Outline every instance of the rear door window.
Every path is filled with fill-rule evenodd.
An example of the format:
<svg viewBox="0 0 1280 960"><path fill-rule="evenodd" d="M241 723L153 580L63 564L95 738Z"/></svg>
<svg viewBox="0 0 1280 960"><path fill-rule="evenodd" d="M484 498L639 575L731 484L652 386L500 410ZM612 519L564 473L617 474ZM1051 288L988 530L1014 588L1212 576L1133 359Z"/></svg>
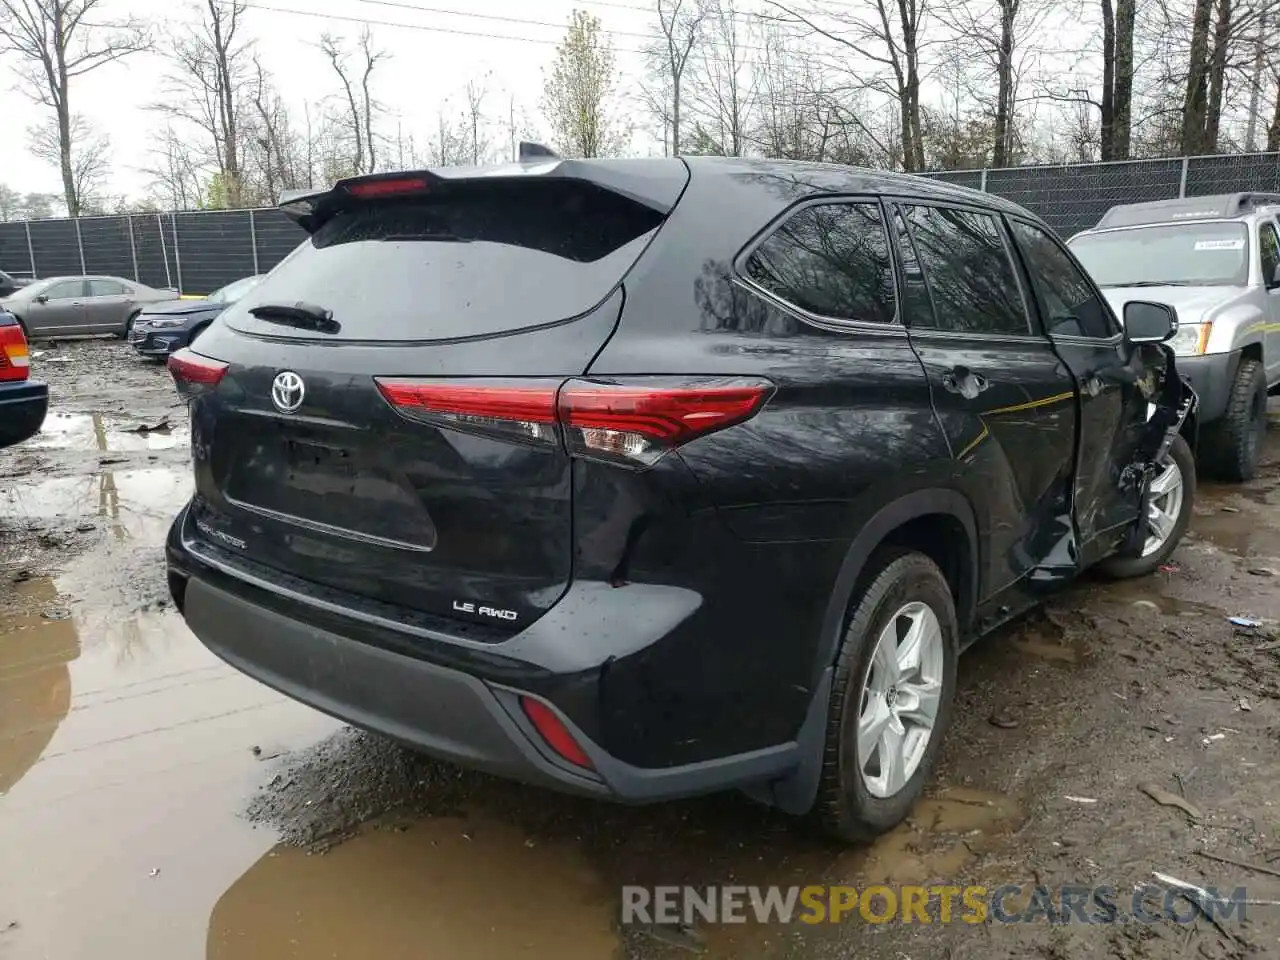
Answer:
<svg viewBox="0 0 1280 960"><path fill-rule="evenodd" d="M894 284L888 241L879 204L872 202L839 202L808 206L793 214L748 256L744 271L750 280L779 299L809 313L825 318L882 323L892 322L896 315Z"/></svg>
<svg viewBox="0 0 1280 960"><path fill-rule="evenodd" d="M569 319L589 311L609 294L635 262L664 218L651 208L591 184L562 180L532 181L526 178L507 182L493 180L449 185L434 196L367 201L340 211L224 314L232 328L260 334L331 339L409 341L483 337ZM301 301L328 309L341 328L336 335L283 326L255 319L248 311L262 304L292 304Z"/></svg>
<svg viewBox="0 0 1280 960"><path fill-rule="evenodd" d="M1119 332L1108 309L1080 269L1060 245L1043 229L1014 219L1009 225L1025 263L1047 332L1051 335L1108 338Z"/></svg>
<svg viewBox="0 0 1280 960"><path fill-rule="evenodd" d="M979 334L1030 335L1030 329L1026 306L1000 225L993 215L942 206L903 205L901 211L933 306L932 318L920 311L908 321L913 326L930 326L937 329Z"/></svg>
<svg viewBox="0 0 1280 960"><path fill-rule="evenodd" d="M90 297L120 296L126 293L125 287L121 283L111 280L96 279L88 281L89 293Z"/></svg>

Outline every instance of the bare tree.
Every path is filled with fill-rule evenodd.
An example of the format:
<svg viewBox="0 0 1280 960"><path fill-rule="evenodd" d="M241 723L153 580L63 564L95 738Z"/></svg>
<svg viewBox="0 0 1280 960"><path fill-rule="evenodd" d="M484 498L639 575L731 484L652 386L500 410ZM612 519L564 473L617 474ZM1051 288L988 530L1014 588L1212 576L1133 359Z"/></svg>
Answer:
<svg viewBox="0 0 1280 960"><path fill-rule="evenodd" d="M375 118L380 108L372 96L372 77L377 65L388 57L388 53L375 47L371 30L367 25L362 31L357 45L358 64L351 64L352 55L343 39L326 33L321 35L320 48L339 80L345 102L349 140L352 146L351 174L373 173L377 168L377 141L374 134Z"/></svg>
<svg viewBox="0 0 1280 960"><path fill-rule="evenodd" d="M488 76L480 78L474 78L468 81L464 89L464 122L470 150L469 160L472 165L478 165L488 161L491 148L484 108L485 100L488 93Z"/></svg>
<svg viewBox="0 0 1280 960"><path fill-rule="evenodd" d="M1103 24L1103 75L1100 109L1100 156L1103 161L1128 159L1130 151L1133 88L1135 71L1134 54L1134 36L1137 7L1135 0L1101 0Z"/></svg>
<svg viewBox="0 0 1280 960"><path fill-rule="evenodd" d="M902 168L908 171L924 169L924 151L921 118L922 33L928 11L927 0L873 0L862 5L850 5L847 12L820 17L799 11L790 1L768 0L787 22L803 25L815 36L833 42L858 59L856 63L846 64L848 75L859 80L869 89L891 97L898 107Z"/></svg>
<svg viewBox="0 0 1280 960"><path fill-rule="evenodd" d="M52 109L57 132L57 162L62 176L64 199L70 216L79 216L80 202L75 180L75 145L71 99L71 82L99 68L149 47L149 32L135 19L103 20L96 19L103 0L0 0L0 54L12 54L17 60L16 69L23 82L23 89L34 101Z"/></svg>
<svg viewBox="0 0 1280 960"><path fill-rule="evenodd" d="M598 18L586 12L573 10L564 40L558 46L550 74L544 80L542 106L559 147L567 155L586 158L616 155L627 141L629 133L615 115L615 105L619 81L612 45Z"/></svg>
<svg viewBox="0 0 1280 960"><path fill-rule="evenodd" d="M244 137L247 120L247 89L252 79L252 45L241 29L247 5L241 0L202 0L200 22L182 29L171 39L171 68L163 100L150 106L166 117L168 125L180 133L184 127L200 131L202 168L207 167L218 175L217 202L239 207L245 202Z"/></svg>
<svg viewBox="0 0 1280 960"><path fill-rule="evenodd" d="M18 192L4 183L0 183L0 221L8 221L18 219L23 207L22 197Z"/></svg>
<svg viewBox="0 0 1280 960"><path fill-rule="evenodd" d="M700 0L657 0L656 13L660 38L645 51L648 70L657 80L657 88L645 88L643 94L651 110L660 120L664 129L664 144L670 155L679 155L681 148L682 95L686 70L691 55L699 39L705 13Z"/></svg>
<svg viewBox="0 0 1280 960"><path fill-rule="evenodd" d="M686 148L695 153L741 156L747 148L753 124L758 74L755 70L743 14L735 7L734 0L707 0L699 51L689 83L690 113L695 121L695 132Z"/></svg>
<svg viewBox="0 0 1280 960"><path fill-rule="evenodd" d="M69 131L76 148L72 156L72 181L75 197L78 204L77 215L102 213L103 190L110 168L110 142L106 135L92 126L83 116L76 114L71 117ZM28 130L31 154L52 164L59 164L61 156L61 126L56 117L50 117L45 123L34 126Z"/></svg>
<svg viewBox="0 0 1280 960"><path fill-rule="evenodd" d="M186 138L168 122L163 129L152 135L152 148L148 155L152 158L152 165L142 170L150 179L149 193L158 206L171 210L186 210L196 208L200 202L200 185L205 166Z"/></svg>

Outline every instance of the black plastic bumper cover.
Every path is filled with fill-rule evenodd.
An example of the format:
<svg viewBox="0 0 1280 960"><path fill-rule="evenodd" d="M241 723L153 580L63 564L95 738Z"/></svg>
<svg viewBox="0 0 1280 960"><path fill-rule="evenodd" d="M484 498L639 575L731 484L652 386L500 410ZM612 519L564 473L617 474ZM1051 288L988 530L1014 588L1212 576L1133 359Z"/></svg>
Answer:
<svg viewBox="0 0 1280 960"><path fill-rule="evenodd" d="M42 382L32 381L23 381L11 384L0 383L0 448L23 442L38 433L42 426L47 413L48 403L48 386Z"/></svg>

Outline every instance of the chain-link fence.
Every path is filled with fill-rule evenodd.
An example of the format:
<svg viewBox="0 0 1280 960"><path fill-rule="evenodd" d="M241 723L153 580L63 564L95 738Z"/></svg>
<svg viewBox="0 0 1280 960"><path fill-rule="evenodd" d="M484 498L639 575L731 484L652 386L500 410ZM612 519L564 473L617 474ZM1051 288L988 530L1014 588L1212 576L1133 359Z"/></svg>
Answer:
<svg viewBox="0 0 1280 960"><path fill-rule="evenodd" d="M13 275L43 277L89 273L129 277L152 286L175 287L187 294L204 294L244 276L268 271L304 238L302 231L275 208L235 211L206 211L0 223L0 269ZM1116 204L1180 197L1251 191L1280 192L1280 154L1271 153L932 173L926 175L1007 198L1040 215L1065 237L1096 224L1106 210Z"/></svg>

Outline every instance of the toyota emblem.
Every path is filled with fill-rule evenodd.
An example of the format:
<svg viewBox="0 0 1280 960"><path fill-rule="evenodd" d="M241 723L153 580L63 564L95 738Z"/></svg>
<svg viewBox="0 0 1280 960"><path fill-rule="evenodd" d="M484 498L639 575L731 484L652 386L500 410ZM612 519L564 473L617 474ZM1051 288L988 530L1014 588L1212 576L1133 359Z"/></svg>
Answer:
<svg viewBox="0 0 1280 960"><path fill-rule="evenodd" d="M305 384L300 375L291 371L283 371L276 376L273 382L271 390L272 401L278 410L284 413L292 413L299 409L303 402L305 395Z"/></svg>

